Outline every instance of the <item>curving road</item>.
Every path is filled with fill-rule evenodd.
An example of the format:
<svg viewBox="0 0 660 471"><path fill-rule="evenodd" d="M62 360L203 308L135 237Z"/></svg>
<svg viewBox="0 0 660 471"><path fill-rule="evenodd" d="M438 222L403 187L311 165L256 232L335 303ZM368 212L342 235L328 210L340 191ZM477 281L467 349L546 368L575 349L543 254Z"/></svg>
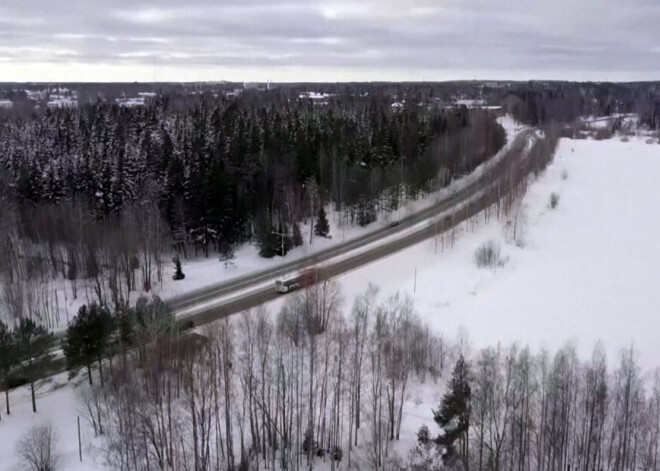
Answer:
<svg viewBox="0 0 660 471"><path fill-rule="evenodd" d="M519 134L497 160L489 162L479 175L463 187L432 206L400 220L398 226L382 228L347 242L271 269L248 275L179 296L168 301L182 319L192 322L196 326L203 325L232 314L252 308L281 296L275 289L274 280L280 276L315 266L323 266L318 271L319 280L328 279L357 268L444 232L481 211L500 198L504 193L503 189L519 182L534 170L535 163L527 157L529 149L539 139L536 129L527 129ZM386 238L383 243L374 244Z"/></svg>
<svg viewBox="0 0 660 471"><path fill-rule="evenodd" d="M468 177L464 186L432 206L400 220L398 225L384 227L344 243L274 268L251 274L181 295L167 300L181 320L189 321L196 327L254 307L285 295L275 291L274 280L280 276L315 266L321 266L317 272L319 280L329 279L385 257L446 231L468 219L507 195L507 189L512 188L537 169L540 162L530 157L530 150L535 143L542 142L536 129L526 129L517 135L497 157L488 161L480 171ZM40 364L38 377L45 377L64 371L66 366L59 343L64 331L55 336L50 358Z"/></svg>

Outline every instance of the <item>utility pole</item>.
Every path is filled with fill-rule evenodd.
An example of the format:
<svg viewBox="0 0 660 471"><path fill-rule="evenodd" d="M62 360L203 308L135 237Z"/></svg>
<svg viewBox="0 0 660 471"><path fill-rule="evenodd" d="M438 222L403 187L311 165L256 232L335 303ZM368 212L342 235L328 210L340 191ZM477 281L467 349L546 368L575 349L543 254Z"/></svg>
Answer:
<svg viewBox="0 0 660 471"><path fill-rule="evenodd" d="M401 221L401 207L404 203L404 183L403 160L403 155L400 158L400 183L398 188L399 192L399 195L397 195L397 200L400 201L397 208L398 216L398 220Z"/></svg>
<svg viewBox="0 0 660 471"><path fill-rule="evenodd" d="M415 266L414 277L414 285L413 294L417 293L416 292L416 281L417 273L417 269Z"/></svg>
<svg viewBox="0 0 660 471"><path fill-rule="evenodd" d="M80 417L78 414L77 419L77 423L78 443L79 459L81 463L82 461L82 453L81 440L80 421Z"/></svg>
<svg viewBox="0 0 660 471"><path fill-rule="evenodd" d="M282 233L276 231L272 231L271 233L280 237L281 243L281 253L282 261L284 261L284 238L287 237L294 237L290 234Z"/></svg>

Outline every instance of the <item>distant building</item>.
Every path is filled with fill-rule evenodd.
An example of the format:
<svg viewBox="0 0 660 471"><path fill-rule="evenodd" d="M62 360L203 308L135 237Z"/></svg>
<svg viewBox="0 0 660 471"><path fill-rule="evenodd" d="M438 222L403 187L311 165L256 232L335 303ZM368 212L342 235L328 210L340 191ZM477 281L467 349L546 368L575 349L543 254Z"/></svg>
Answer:
<svg viewBox="0 0 660 471"><path fill-rule="evenodd" d="M133 108L134 107L140 107L145 105L145 98L142 96L137 96L139 97L119 98L115 100L117 104L121 107Z"/></svg>
<svg viewBox="0 0 660 471"><path fill-rule="evenodd" d="M29 90L25 90L26 96L27 94L28 99L35 101L41 101L47 98L48 93L44 90L37 91Z"/></svg>
<svg viewBox="0 0 660 471"><path fill-rule="evenodd" d="M452 104L444 106L445 109L460 108L458 107L464 106L470 109L481 109L495 111L502 111L502 107L497 105L488 105L486 101L478 99L457 99Z"/></svg>
<svg viewBox="0 0 660 471"><path fill-rule="evenodd" d="M235 97L241 94L242 90L243 89L236 88L234 89L229 91L225 91L224 94L227 97Z"/></svg>
<svg viewBox="0 0 660 471"><path fill-rule="evenodd" d="M59 95L50 95L49 99L47 103L47 107L52 109L61 108L70 108L77 107L78 103L77 99L69 96Z"/></svg>
<svg viewBox="0 0 660 471"><path fill-rule="evenodd" d="M299 99L308 99L312 101L314 105L328 105L328 99L334 95L332 94L323 93L315 92L304 92L299 95Z"/></svg>
<svg viewBox="0 0 660 471"><path fill-rule="evenodd" d="M484 100L476 99L458 99L460 100L456 100L456 106L465 106L468 108L478 108L483 107L487 105L485 101Z"/></svg>
<svg viewBox="0 0 660 471"><path fill-rule="evenodd" d="M0 109L9 109L13 107L13 103L11 100L1 99L0 100Z"/></svg>
<svg viewBox="0 0 660 471"><path fill-rule="evenodd" d="M299 95L299 98L303 99L305 98L315 100L324 100L334 95L331 94L315 92L304 92Z"/></svg>

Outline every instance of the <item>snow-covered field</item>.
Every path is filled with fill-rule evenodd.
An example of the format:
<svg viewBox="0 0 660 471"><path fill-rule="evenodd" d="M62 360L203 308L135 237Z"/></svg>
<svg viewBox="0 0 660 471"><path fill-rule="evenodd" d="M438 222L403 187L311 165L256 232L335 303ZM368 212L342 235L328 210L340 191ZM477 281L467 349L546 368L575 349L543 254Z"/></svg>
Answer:
<svg viewBox="0 0 660 471"><path fill-rule="evenodd" d="M22 437L31 426L51 425L56 435L55 447L60 458L60 470L72 471L97 470L107 469L102 465L104 461L103 452L98 448L103 446L100 440L94 438L93 430L84 417L82 407L79 403L73 382L67 382L67 373L62 373L39 383L37 391L37 414L32 412L29 385L11 391L10 397L11 415L7 416L4 409L4 391L2 401L2 419L0 423L0 470L17 471L25 469L21 464L16 451L17 446ZM79 461L77 433L77 416L80 416L83 462Z"/></svg>
<svg viewBox="0 0 660 471"><path fill-rule="evenodd" d="M381 299L399 290L413 295L418 312L435 328L451 339L467 331L473 349L517 341L536 350L544 346L552 351L570 341L575 343L579 355L586 360L596 342L602 339L612 365L620 350L634 344L641 367L647 372L660 365L660 345L655 338L660 330L656 292L660 259L660 225L656 179L660 172L660 146L636 137L625 143L618 138L604 141L562 139L553 163L529 188L518 213L518 243L512 240L510 227L494 218L486 225L482 214L476 225L462 225L452 248L447 235L437 241L429 240L340 277L347 310L354 297L371 282L381 287ZM72 386L55 387L66 383L65 373L40 386L37 415L31 412L28 387L12 391L12 415L0 421L0 470L21 469L14 451L21 436L31 425L51 422L60 437L58 448L63 458L63 469L103 469L102 444L81 417L84 462L78 463L76 420L79 408ZM402 442L395 445L402 458L414 439L414 433L422 423L431 424L431 407L437 407L442 389L429 383L412 385L403 413ZM489 240L499 243L504 264L496 270L476 268L474 250ZM284 298L269 304L269 312L276 314ZM549 203L553 191L559 195L558 207L551 209Z"/></svg>
<svg viewBox="0 0 660 471"><path fill-rule="evenodd" d="M55 432L55 449L59 458L59 470L72 471L109 471L113 469L105 463L104 444L102 438L95 437L91 425L86 421L83 408L76 393L77 385L87 380L84 375L78 377L75 383L67 381L67 373L62 373L40 384L37 394L38 413L32 413L29 387L24 387L11 391L11 402L12 412L9 417L4 414L4 397L2 397L2 419L0 423L0 471L20 471L25 470L16 451L18 443L30 427L50 424ZM441 379L437 385L429 379L425 384L411 384L407 394L408 398L404 406L404 419L401 430L401 440L391 444L396 454L404 460L408 452L414 445L416 433L423 424L433 428L433 422L431 409L437 407L442 397ZM79 460L77 420L80 416L82 453L83 461ZM329 462L323 463L319 461L314 467L323 470L329 467Z"/></svg>
<svg viewBox="0 0 660 471"><path fill-rule="evenodd" d="M570 341L574 342L581 357L587 359L597 341L602 339L612 364L617 361L620 350L633 344L642 367L647 370L660 366L660 344L656 338L660 330L656 289L660 267L660 221L658 211L657 177L660 173L660 146L637 138L624 143L617 138L605 141L581 140L562 140L554 160L540 179L531 185L522 203L519 220L523 220L522 248L511 240L510 231L494 220L486 226L482 215L474 231L465 225L453 248L447 249L448 235L443 242L430 240L340 277L345 297L349 300L364 290L369 282L379 285L384 296L399 290L413 295L418 311L430 323L450 338L466 330L474 348L518 341L535 349L543 347L553 350ZM496 270L478 269L473 261L475 250L490 239L499 244L505 264ZM556 209L549 208L550 196L554 191L560 196Z"/></svg>

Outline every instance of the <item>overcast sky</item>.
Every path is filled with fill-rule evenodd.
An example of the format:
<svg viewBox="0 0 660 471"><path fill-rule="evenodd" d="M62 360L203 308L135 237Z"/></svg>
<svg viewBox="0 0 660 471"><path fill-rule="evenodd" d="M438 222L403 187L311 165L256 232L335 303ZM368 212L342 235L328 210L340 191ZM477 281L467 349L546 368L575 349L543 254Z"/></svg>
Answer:
<svg viewBox="0 0 660 471"><path fill-rule="evenodd" d="M660 80L660 0L364 0L340 1L282 0L53 0L0 0L0 81L207 81L211 80L266 81L425 80L484 79Z"/></svg>

